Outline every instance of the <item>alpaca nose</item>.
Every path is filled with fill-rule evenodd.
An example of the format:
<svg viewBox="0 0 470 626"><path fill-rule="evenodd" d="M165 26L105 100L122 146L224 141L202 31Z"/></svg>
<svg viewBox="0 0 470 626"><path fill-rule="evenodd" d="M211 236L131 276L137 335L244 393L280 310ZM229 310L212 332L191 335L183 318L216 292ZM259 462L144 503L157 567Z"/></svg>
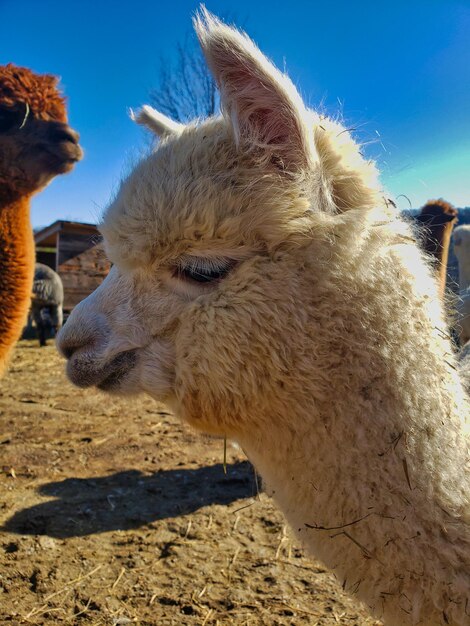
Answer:
<svg viewBox="0 0 470 626"><path fill-rule="evenodd" d="M59 332L56 337L56 345L59 352L62 356L68 360L72 357L75 352L83 345L76 341L71 342L66 340L65 341L63 336L64 326Z"/></svg>
<svg viewBox="0 0 470 626"><path fill-rule="evenodd" d="M79 350L92 345L93 341L91 334L84 331L78 332L74 329L70 333L70 327L66 323L57 334L56 341L57 348L61 355L68 360Z"/></svg>
<svg viewBox="0 0 470 626"><path fill-rule="evenodd" d="M94 351L97 346L101 346L106 342L106 338L109 334L108 328L104 320L101 315L92 316L91 320L82 315L78 305L69 318L59 331L56 338L56 343L58 351L68 360L77 352Z"/></svg>
<svg viewBox="0 0 470 626"><path fill-rule="evenodd" d="M50 140L58 142L70 142L74 144L78 144L80 137L80 135L68 125L60 123L54 123L50 128L49 134Z"/></svg>

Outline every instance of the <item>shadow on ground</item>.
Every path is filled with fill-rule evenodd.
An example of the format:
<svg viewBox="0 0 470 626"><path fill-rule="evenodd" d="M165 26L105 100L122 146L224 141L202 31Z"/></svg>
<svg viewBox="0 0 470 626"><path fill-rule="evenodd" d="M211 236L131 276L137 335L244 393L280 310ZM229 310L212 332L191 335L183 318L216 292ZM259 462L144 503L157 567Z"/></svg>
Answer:
<svg viewBox="0 0 470 626"><path fill-rule="evenodd" d="M70 478L63 481L45 484L39 490L40 494L57 498L15 513L3 526L3 530L24 535L46 535L58 538L76 537L116 530L126 530L141 527L154 521L191 513L203 507L215 504L227 504L239 499L255 495L256 487L253 467L246 461L227 465L225 476L222 463L200 468L161 471L149 476L135 470L120 472L109 476L85 479Z"/></svg>

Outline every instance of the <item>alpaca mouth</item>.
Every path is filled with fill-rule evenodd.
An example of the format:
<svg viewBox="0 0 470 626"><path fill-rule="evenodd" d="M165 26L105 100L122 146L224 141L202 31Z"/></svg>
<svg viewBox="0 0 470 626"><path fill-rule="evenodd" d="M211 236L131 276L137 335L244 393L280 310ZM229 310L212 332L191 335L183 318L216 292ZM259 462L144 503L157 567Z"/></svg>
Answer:
<svg viewBox="0 0 470 626"><path fill-rule="evenodd" d="M107 366L106 371L108 375L96 385L101 391L111 391L118 388L120 384L130 371L136 365L136 355L135 351L128 351L120 354ZM111 373L109 373L110 367L111 369Z"/></svg>
<svg viewBox="0 0 470 626"><path fill-rule="evenodd" d="M100 368L95 367L90 357L83 355L69 361L67 369L68 376L72 383L83 388L94 386L104 391L111 391L117 389L123 380L134 367L137 361L136 350L122 352Z"/></svg>
<svg viewBox="0 0 470 626"><path fill-rule="evenodd" d="M49 156L53 159L55 167L59 173L64 173L70 171L76 163L82 159L84 154L82 148L78 144L71 141L64 141L54 145L50 145L45 148Z"/></svg>

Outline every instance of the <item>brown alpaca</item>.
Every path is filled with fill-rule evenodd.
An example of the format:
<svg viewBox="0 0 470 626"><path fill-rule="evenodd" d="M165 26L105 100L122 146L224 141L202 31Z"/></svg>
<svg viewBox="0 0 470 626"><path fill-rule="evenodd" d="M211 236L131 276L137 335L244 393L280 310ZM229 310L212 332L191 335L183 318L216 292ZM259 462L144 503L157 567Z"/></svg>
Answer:
<svg viewBox="0 0 470 626"><path fill-rule="evenodd" d="M422 232L420 238L421 245L426 252L434 258L433 264L435 268L439 283L439 292L441 297L443 297L446 285L447 267L450 242L453 229L457 221L458 211L449 203L442 199L430 200L422 207L420 214L416 218L417 222L422 226Z"/></svg>
<svg viewBox="0 0 470 626"><path fill-rule="evenodd" d="M0 68L0 376L5 369L11 349L21 334L30 304L35 260L34 240L30 220L30 201L33 194L45 187L56 175L68 172L82 156L82 151L78 144L78 134L68 126L64 98L57 89L57 78L50 75L36 75L31 70L9 64Z"/></svg>

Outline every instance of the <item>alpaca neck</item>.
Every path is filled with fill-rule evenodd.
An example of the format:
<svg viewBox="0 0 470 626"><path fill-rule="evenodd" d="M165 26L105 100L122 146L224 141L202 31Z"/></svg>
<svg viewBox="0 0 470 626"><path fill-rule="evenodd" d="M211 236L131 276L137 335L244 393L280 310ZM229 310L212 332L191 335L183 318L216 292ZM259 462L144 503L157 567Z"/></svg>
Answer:
<svg viewBox="0 0 470 626"><path fill-rule="evenodd" d="M35 250L32 229L30 223L30 197L0 200L0 375L5 369L11 349L20 336L25 323L31 299L31 294L34 271Z"/></svg>
<svg viewBox="0 0 470 626"><path fill-rule="evenodd" d="M438 261L438 267L437 267L439 283L439 293L441 298L444 296L447 277L447 270L449 251L451 237L455 222L455 221L448 222L442 225L439 234L439 240L438 253L436 257Z"/></svg>
<svg viewBox="0 0 470 626"><path fill-rule="evenodd" d="M248 457L263 478L268 492L276 500L297 536L311 555L320 560L333 571L345 590L356 595L369 606L374 615L392 626L409 626L420 623L436 626L467 623L459 612L467 600L470 587L470 538L467 525L470 520L470 508L468 502L468 480L463 477L468 458L455 449L455 435L463 443L463 435L453 415L453 425L445 422L435 435L443 449L436 449L426 440L410 441L407 432L411 427L404 419L399 429L390 434L385 414L372 430L369 423L377 418L375 412L362 416L354 411L354 399L350 398L351 411L337 417L343 423L330 428L325 421L320 425L310 422L308 409L292 418L291 427L270 434L260 433L258 439L239 441ZM427 584L456 601L455 616L442 619L442 611L435 609L433 596L428 592ZM461 563L462 579L459 583L454 566L455 561ZM443 495L446 489L455 489L455 502ZM436 484L436 473L446 476L446 484ZM457 459L451 467L449 461L455 450ZM355 434L351 429L351 422L355 423ZM466 498L466 507L460 502Z"/></svg>
<svg viewBox="0 0 470 626"><path fill-rule="evenodd" d="M436 276L438 278L439 294L441 298L444 296L446 283L448 255L449 251L450 240L455 221L455 219L444 222L440 219L434 223L431 221L424 221L427 233L424 243L424 247L427 253L433 257Z"/></svg>
<svg viewBox="0 0 470 626"><path fill-rule="evenodd" d="M351 397L342 403L343 411L337 411L333 423L325 415L326 409L313 416L311 408L299 408L296 414L292 413L289 425L240 440L241 445L267 482L275 498L280 500L295 529L308 534L306 524L325 528L339 526L369 514L395 517L402 511L407 525L426 526L428 519L456 520L463 519L470 524L470 502L468 464L468 427L464 422L468 409L458 381L452 381L458 392L455 406L446 403L445 415L448 421L442 422L435 413L430 424L424 419L421 425L407 418L403 401L393 402L398 418L371 405L369 411L358 410L359 398ZM437 387L420 397L421 404L431 406ZM337 399L332 396L329 401L333 407ZM271 424L277 419L270 416ZM413 432L420 426L421 432Z"/></svg>
<svg viewBox="0 0 470 626"><path fill-rule="evenodd" d="M411 284L405 272L397 272L393 259L381 267L392 290L373 288L373 276L357 282L348 295L350 275L346 271L343 284L321 297L330 302L332 312L353 301L361 312L359 318L353 318L354 328L338 336L338 326L325 327L323 335L310 329L315 339L310 353L320 355L319 370L303 381L303 394L279 404L270 414L249 419L250 424L270 425L238 439L305 546L335 572L347 591L356 593L379 616L388 617L387 625L417 624L417 616L427 624L464 624L465 620L444 622L429 591L431 587L459 603L451 611L461 611L466 599L455 574L454 561L462 561L466 588L470 588L470 538L467 525L470 521L468 461L467 402L460 383L442 321L428 306L429 298L418 282ZM355 312L348 306L344 329ZM342 357L334 359L340 344ZM313 385L309 399L307 386ZM322 307L320 301L312 310ZM429 275L426 284L432 285Z"/></svg>

